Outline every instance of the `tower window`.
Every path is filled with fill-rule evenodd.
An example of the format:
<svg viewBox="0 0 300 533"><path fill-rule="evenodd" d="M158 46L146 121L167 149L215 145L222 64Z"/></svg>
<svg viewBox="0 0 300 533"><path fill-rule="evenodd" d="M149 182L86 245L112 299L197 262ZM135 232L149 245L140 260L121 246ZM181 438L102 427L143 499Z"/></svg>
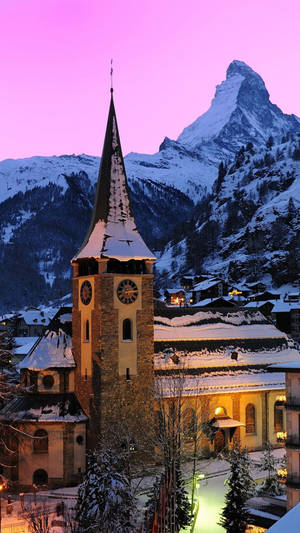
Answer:
<svg viewBox="0 0 300 533"><path fill-rule="evenodd" d="M86 320L85 327L85 341L89 341L90 337L90 335L89 320Z"/></svg>
<svg viewBox="0 0 300 533"><path fill-rule="evenodd" d="M126 368L126 381L130 381L130 369L128 368Z"/></svg>
<svg viewBox="0 0 300 533"><path fill-rule="evenodd" d="M132 322L129 318L123 320L123 340L131 340L133 339L132 332Z"/></svg>
<svg viewBox="0 0 300 533"><path fill-rule="evenodd" d="M255 406L252 404L248 404L246 407L246 433L255 433L256 431L256 419Z"/></svg>

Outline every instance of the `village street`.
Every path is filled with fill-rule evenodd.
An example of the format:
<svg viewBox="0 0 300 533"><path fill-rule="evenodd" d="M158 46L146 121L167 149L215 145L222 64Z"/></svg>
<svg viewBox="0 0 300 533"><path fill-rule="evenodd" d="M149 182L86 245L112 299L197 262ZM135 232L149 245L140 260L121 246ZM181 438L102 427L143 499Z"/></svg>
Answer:
<svg viewBox="0 0 300 533"><path fill-rule="evenodd" d="M217 459L200 460L197 464L197 480L195 484L195 501L199 501L199 509L195 526L194 533L219 533L224 532L223 528L217 525L220 513L224 504L224 498L226 491L226 487L225 480L227 479L229 471L229 466L226 461ZM72 487L37 493L36 498L38 502L44 500L51 514L50 521L54 520L54 526L51 530L51 533L61 533L60 523L63 517L57 515L56 511L57 505L63 501L70 508L74 506L77 492L77 487ZM22 516L22 509L20 497L12 498L12 505L11 514L7 514L7 495L4 494L2 498L2 514L1 533L28 533L28 526ZM146 476L139 485L139 499L142 506L145 502L154 480L154 476ZM184 477L189 480L186 486L190 496L192 491L192 464L190 462L183 465ZM256 466L260 464L262 452L253 452L249 455ZM252 475L256 480L264 476L257 466L252 471ZM274 454L278 459L282 459L285 451L284 449L274 450ZM34 494L27 494L25 497L25 502L34 504ZM184 531L189 532L191 528L188 528Z"/></svg>

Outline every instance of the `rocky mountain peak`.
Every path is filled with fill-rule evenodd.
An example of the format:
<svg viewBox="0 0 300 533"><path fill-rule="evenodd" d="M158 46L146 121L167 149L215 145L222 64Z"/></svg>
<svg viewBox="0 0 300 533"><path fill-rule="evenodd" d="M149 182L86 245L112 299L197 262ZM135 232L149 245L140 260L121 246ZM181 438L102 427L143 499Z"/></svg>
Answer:
<svg viewBox="0 0 300 533"><path fill-rule="evenodd" d="M270 102L270 98L264 82L260 75L245 63L239 60L235 60L230 63L226 73L226 80L217 86L215 96L208 111L202 115L182 132L177 141L190 150L196 151L207 157L209 155L211 160L220 158L220 149L224 152L225 158L237 152L241 146L251 142L257 145L267 140L270 135L279 139L288 132L295 133L300 130L300 121L292 115L286 115L275 105Z"/></svg>

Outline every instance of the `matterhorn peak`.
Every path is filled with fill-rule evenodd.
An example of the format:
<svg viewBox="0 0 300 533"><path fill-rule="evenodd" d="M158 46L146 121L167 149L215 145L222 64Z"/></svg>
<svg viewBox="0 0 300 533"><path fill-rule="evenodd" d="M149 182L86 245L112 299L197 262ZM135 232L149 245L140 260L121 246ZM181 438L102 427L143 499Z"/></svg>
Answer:
<svg viewBox="0 0 300 533"><path fill-rule="evenodd" d="M227 81L232 75L239 74L245 77L251 76L260 77L253 69L244 62L239 60L233 60L229 65L226 72L226 77Z"/></svg>
<svg viewBox="0 0 300 533"><path fill-rule="evenodd" d="M244 62L239 60L234 60L229 65L226 74L226 79L216 87L216 92L210 108L194 122L184 130L177 140L184 147L216 160L220 158L220 149L228 151L228 157L250 141L255 145L263 143L271 136L275 138L280 138L288 132L300 131L300 121L292 115L286 115L275 105L270 102L269 94L260 75Z"/></svg>

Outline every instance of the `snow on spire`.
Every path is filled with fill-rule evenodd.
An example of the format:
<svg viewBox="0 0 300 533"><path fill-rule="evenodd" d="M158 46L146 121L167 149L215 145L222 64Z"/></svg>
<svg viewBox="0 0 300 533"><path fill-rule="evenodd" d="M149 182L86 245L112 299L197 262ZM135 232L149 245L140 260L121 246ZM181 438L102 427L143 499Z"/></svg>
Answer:
<svg viewBox="0 0 300 533"><path fill-rule="evenodd" d="M136 227L130 204L129 191L117 122L113 98L113 92L111 88L111 99L106 131L100 167L95 202L90 227L81 248L73 260L92 257L107 257L125 261L132 259L156 259L145 244Z"/></svg>

